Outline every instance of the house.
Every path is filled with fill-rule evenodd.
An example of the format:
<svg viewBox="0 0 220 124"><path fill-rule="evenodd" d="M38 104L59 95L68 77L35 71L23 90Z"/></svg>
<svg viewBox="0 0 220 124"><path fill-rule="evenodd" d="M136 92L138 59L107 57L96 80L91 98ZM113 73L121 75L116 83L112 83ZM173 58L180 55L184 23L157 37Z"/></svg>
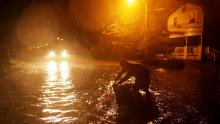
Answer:
<svg viewBox="0 0 220 124"><path fill-rule="evenodd" d="M170 41L174 44L174 50L172 54L176 57L180 59L189 60L201 60L202 52L202 44L203 24L203 12L201 7L200 6L189 3L184 3L186 4L183 4L174 11L169 15L167 23L167 27L169 34Z"/></svg>

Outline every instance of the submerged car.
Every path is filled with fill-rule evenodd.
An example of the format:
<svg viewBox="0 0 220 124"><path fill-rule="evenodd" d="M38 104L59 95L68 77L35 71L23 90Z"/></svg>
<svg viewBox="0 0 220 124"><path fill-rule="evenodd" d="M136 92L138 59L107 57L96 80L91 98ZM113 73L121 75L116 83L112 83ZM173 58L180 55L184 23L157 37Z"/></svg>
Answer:
<svg viewBox="0 0 220 124"><path fill-rule="evenodd" d="M145 61L145 63L159 68L169 68L180 69L184 68L185 64L184 60L180 59L178 59L174 56L169 54L154 54L156 55L152 55L148 57Z"/></svg>
<svg viewBox="0 0 220 124"><path fill-rule="evenodd" d="M47 56L47 59L52 60L67 60L69 58L69 54L68 54L67 50L64 49L62 50L50 51Z"/></svg>

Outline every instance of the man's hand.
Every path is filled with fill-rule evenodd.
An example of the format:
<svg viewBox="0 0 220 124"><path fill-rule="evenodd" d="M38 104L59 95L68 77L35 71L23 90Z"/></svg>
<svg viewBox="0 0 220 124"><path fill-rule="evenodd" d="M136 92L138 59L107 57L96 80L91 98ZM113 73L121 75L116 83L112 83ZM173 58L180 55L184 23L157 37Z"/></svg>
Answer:
<svg viewBox="0 0 220 124"><path fill-rule="evenodd" d="M118 83L116 79L114 82L114 84L117 84Z"/></svg>

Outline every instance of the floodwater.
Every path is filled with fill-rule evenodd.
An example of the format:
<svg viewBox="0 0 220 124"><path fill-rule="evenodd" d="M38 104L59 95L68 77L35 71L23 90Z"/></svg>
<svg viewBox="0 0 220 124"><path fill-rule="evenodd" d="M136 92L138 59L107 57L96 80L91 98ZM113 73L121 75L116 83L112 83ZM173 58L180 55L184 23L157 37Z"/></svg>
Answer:
<svg viewBox="0 0 220 124"><path fill-rule="evenodd" d="M131 123L146 124L147 122L159 124L168 123L192 123L196 124L205 123L213 123L217 121L220 116L219 111L220 98L219 75L219 68L212 64L197 66L186 66L183 70L167 69L162 68L158 69L152 69L150 92L150 97L148 97L144 100L134 101L135 98L129 97L121 99L120 97L120 93L114 92L113 85L116 74L119 68L117 65L75 65L66 61L50 61L43 64L32 64L24 66L17 66L9 68L1 68L0 115L0 124L45 124L49 123L68 124L86 124ZM127 83L131 83L135 80L131 78ZM125 92L127 90L120 90ZM152 110L153 107L156 111Z"/></svg>

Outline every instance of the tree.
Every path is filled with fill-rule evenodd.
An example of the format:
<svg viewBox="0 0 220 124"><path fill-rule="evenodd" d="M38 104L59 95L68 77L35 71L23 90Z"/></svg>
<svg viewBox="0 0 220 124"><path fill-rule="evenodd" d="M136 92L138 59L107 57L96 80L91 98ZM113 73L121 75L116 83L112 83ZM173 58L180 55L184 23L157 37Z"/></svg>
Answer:
<svg viewBox="0 0 220 124"><path fill-rule="evenodd" d="M102 33L108 40L110 42L114 45L119 44L129 44L133 45L137 43L137 41L140 41L142 37L143 33L143 25L139 22L129 22L125 21L128 19L124 19L117 22L114 22L110 24L106 27Z"/></svg>

